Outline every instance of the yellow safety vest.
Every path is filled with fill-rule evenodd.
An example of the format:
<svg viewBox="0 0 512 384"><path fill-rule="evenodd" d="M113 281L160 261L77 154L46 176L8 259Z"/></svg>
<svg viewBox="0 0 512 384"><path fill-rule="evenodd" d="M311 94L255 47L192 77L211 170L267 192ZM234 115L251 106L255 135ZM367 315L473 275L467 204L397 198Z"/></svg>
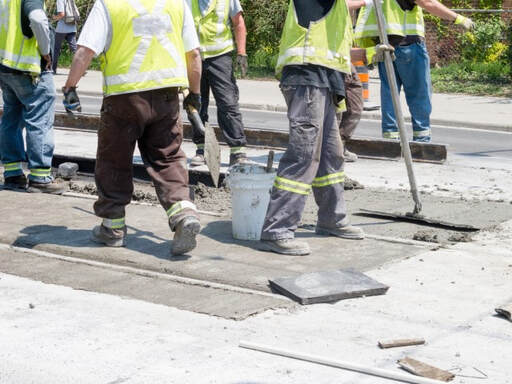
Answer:
<svg viewBox="0 0 512 384"><path fill-rule="evenodd" d="M320 20L310 23L309 28L302 27L298 22L294 2L290 0L288 12L281 39L279 56L276 68L276 76L280 78L284 66L312 64L329 68L346 73L350 73L350 49L352 45L352 23L345 0L337 0L327 15Z"/></svg>
<svg viewBox="0 0 512 384"><path fill-rule="evenodd" d="M183 0L101 0L109 14L112 26L111 40L101 58L101 67L103 72L104 84L103 89L105 96L171 87L188 87L188 82L184 44L182 37L182 32L184 20L184 9Z"/></svg>
<svg viewBox="0 0 512 384"><path fill-rule="evenodd" d="M0 63L5 66L17 70L40 74L41 70L41 59L36 38L34 36L30 38L23 36L21 25L21 0L0 0Z"/></svg>
<svg viewBox="0 0 512 384"><path fill-rule="evenodd" d="M230 26L229 10L230 0L211 0L208 8L202 13L199 7L199 0L192 0L192 12L196 28L198 32L200 43L200 50L203 59L214 57L233 51L234 47L232 34Z"/></svg>
<svg viewBox="0 0 512 384"><path fill-rule="evenodd" d="M401 36L412 35L424 36L424 26L423 13L421 8L416 6L410 11L404 11L397 2L396 0L384 0L382 7L383 12L386 23L386 33L389 35L397 35ZM365 48L375 44L372 38L379 36L377 20L374 7L362 7L359 15L355 29L355 36L357 47Z"/></svg>

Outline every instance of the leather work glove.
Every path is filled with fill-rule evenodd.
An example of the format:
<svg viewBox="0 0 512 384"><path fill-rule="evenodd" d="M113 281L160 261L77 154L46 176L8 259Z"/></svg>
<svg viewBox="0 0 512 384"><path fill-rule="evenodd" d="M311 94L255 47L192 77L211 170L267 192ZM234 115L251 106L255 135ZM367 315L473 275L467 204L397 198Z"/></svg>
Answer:
<svg viewBox="0 0 512 384"><path fill-rule="evenodd" d="M237 57L236 61L237 65L241 72L242 77L244 78L247 76L248 66L248 62L247 55L238 54Z"/></svg>
<svg viewBox="0 0 512 384"><path fill-rule="evenodd" d="M190 92L186 96L183 101L183 107L185 111L189 112L194 109L197 111L199 111L201 107L201 96L202 95Z"/></svg>
<svg viewBox="0 0 512 384"><path fill-rule="evenodd" d="M371 59L371 63L375 65L379 62L383 62L384 60L384 53L387 51L391 53L391 57L393 61L396 59L394 52L395 51L394 47L388 44L389 45L382 44L380 44L375 47L375 53Z"/></svg>
<svg viewBox="0 0 512 384"><path fill-rule="evenodd" d="M467 30L471 30L473 29L475 25L473 21L469 18L463 16L459 14L456 18L454 22L455 25L461 25Z"/></svg>
<svg viewBox="0 0 512 384"><path fill-rule="evenodd" d="M62 90L64 97L63 104L65 108L66 111L71 113L76 112L81 112L82 110L80 102L78 95L76 91L76 87L71 87L66 91L66 87L63 87Z"/></svg>

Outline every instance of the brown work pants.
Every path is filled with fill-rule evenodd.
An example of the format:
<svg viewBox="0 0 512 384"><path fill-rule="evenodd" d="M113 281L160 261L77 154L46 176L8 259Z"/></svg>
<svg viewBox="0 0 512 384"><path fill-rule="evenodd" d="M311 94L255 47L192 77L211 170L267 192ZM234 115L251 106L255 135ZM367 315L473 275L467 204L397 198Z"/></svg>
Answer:
<svg viewBox="0 0 512 384"><path fill-rule="evenodd" d="M190 201L189 181L185 155L181 148L183 133L177 88L166 88L155 90L111 96L104 99L101 111L101 124L98 134L98 142L95 177L99 197L94 206L95 214L102 218L112 219L123 218L125 214L125 206L130 203L133 191L133 153L137 142L146 169L153 181L158 199L166 211L175 203L182 201ZM169 223L172 229L185 216L197 214L188 207L170 219Z"/></svg>
<svg viewBox="0 0 512 384"><path fill-rule="evenodd" d="M351 74L346 74L345 79L346 105L347 109L345 112L336 114L339 124L341 137L344 140L351 138L361 118L364 105L362 90L363 90L361 81L360 81L354 65L351 65Z"/></svg>

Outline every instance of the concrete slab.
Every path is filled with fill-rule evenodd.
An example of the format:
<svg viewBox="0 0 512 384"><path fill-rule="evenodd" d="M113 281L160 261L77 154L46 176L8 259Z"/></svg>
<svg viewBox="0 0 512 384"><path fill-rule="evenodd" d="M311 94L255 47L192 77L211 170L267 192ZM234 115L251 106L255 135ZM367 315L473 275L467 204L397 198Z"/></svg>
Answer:
<svg viewBox="0 0 512 384"><path fill-rule="evenodd" d="M177 258L170 258L169 249L171 235L163 208L152 206L130 205L127 211L128 239L126 248L114 249L97 246L89 240L90 230L99 221L92 213L91 201L86 199L20 193L1 191L3 214L0 218L0 242L92 260L96 260L118 265L135 266L139 268L214 282L222 283L269 292L268 279L285 276L291 276L320 270L353 268L362 271L376 268L393 260L398 260L420 253L425 248L402 244L389 243L371 239L356 242L342 239L315 236L308 230L299 230L298 237L307 238L313 251L310 257L293 258L257 250L255 242L234 240L231 235L231 221L227 218L201 217L204 227L198 239L199 246L188 255Z"/></svg>
<svg viewBox="0 0 512 384"><path fill-rule="evenodd" d="M241 320L271 308L288 308L293 307L293 303L266 295L261 295L234 291L212 287L180 283L156 277L143 276L139 274L120 271L94 266L44 257L33 254L11 251L2 249L0 253L0 272L7 273L40 281L46 283L61 285L81 290L112 294L120 296L173 307L184 310L237 320Z"/></svg>
<svg viewBox="0 0 512 384"><path fill-rule="evenodd" d="M298 276L277 278L270 280L271 287L277 291L295 300L304 305L318 303L327 303L352 298L385 294L389 287L374 280L361 272L350 270L335 270L331 271L324 271L309 273Z"/></svg>

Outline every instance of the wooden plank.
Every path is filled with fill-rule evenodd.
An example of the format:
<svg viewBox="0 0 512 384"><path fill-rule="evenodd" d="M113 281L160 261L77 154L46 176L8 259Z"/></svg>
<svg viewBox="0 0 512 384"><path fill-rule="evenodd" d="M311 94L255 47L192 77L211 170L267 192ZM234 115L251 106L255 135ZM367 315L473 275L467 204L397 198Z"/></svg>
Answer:
<svg viewBox="0 0 512 384"><path fill-rule="evenodd" d="M411 339L404 339L379 341L378 346L382 349L411 346L421 345L425 344L425 340L422 338L415 338Z"/></svg>
<svg viewBox="0 0 512 384"><path fill-rule="evenodd" d="M451 381L456 376L452 373L427 364L417 360L407 357L398 361L399 366L405 370L415 375L432 379L439 380L447 382Z"/></svg>

